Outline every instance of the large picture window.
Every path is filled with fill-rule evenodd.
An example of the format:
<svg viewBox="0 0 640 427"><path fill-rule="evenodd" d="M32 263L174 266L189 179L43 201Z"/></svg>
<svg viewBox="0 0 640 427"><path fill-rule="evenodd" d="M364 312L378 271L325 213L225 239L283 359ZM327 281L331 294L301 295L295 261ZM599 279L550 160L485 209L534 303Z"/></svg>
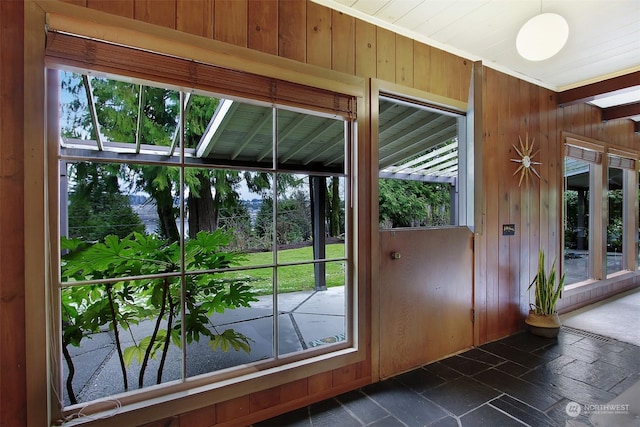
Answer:
<svg viewBox="0 0 640 427"><path fill-rule="evenodd" d="M567 151L564 162L564 261L565 281L566 285L584 281L593 277L593 240L593 189L596 184L593 176L601 158L598 153L587 150L581 150L571 146Z"/></svg>
<svg viewBox="0 0 640 427"><path fill-rule="evenodd" d="M635 153L591 141L585 141L572 137L565 140L564 179L564 250L563 271L566 276L566 285L581 284L604 279L635 270L637 261L635 257L636 245L629 237L635 233L637 217L636 193L632 190L637 187Z"/></svg>
<svg viewBox="0 0 640 427"><path fill-rule="evenodd" d="M624 269L624 248L623 241L624 237L623 228L624 198L624 189L623 170L618 168L608 167L608 190L607 195L608 199L607 250L607 275Z"/></svg>
<svg viewBox="0 0 640 427"><path fill-rule="evenodd" d="M353 117L343 112L261 100L216 94L214 86L209 91L109 74L60 67L57 87L49 87L49 96L60 101L56 155L51 168L59 170L59 227L54 239L59 242L57 290L59 300L63 406L72 407L113 395L125 400L133 392L161 384L179 384L196 377L211 375L211 382L241 373L249 365L270 367L349 347L353 341L350 300L352 278L351 239L350 149L354 131Z"/></svg>

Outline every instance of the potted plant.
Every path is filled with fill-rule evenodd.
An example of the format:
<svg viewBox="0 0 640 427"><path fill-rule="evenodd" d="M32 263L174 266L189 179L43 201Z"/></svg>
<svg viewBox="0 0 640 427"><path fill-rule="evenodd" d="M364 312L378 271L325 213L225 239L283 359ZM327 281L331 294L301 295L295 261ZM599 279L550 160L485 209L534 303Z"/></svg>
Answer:
<svg viewBox="0 0 640 427"><path fill-rule="evenodd" d="M559 331L561 324L555 307L559 298L564 285L565 278L564 273L557 282L556 262L554 261L548 274L545 267L545 257L544 252L540 249L538 260L538 271L528 289L535 285L535 304L530 304L531 308L528 316L525 322L529 327L530 332L535 335L550 338L556 337Z"/></svg>

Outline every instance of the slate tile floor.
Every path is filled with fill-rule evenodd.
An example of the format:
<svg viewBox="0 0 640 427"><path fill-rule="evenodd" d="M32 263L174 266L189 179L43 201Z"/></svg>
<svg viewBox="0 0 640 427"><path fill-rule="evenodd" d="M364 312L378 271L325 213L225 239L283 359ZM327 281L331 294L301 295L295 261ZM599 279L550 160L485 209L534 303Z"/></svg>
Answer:
<svg viewBox="0 0 640 427"><path fill-rule="evenodd" d="M576 402L582 405L606 404L640 380L640 347L570 328L563 327L557 339L539 338L524 332L470 350L401 375L259 423L253 427L319 426L334 427L367 426L386 427L403 426L462 427L555 426L593 426L586 410L576 417L568 415L566 408L569 403ZM640 420L636 419L632 425L640 425ZM640 402L626 402L634 406Z"/></svg>

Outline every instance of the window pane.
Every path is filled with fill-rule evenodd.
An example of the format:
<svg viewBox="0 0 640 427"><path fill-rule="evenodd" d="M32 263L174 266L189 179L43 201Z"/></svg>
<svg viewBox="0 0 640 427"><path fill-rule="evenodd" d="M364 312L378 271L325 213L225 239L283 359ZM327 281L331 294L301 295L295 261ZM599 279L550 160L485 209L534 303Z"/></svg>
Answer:
<svg viewBox="0 0 640 427"><path fill-rule="evenodd" d="M624 205L623 201L624 195L624 187L623 170L615 168L608 168L608 213L607 236L607 252L606 256L607 260L607 275L624 269L623 246L623 219Z"/></svg>
<svg viewBox="0 0 640 427"><path fill-rule="evenodd" d="M381 97L379 107L380 114L378 131L379 145L379 224L381 228L410 227L432 227L453 225L457 223L456 207L458 198L459 162L458 118L421 105L385 97Z"/></svg>
<svg viewBox="0 0 640 427"><path fill-rule="evenodd" d="M565 208L564 229L564 263L565 283L570 284L586 280L590 277L589 221L590 209L590 163L567 157L564 164L564 204Z"/></svg>
<svg viewBox="0 0 640 427"><path fill-rule="evenodd" d="M187 130L187 147L195 147L194 162L203 161L209 164L213 163L231 165L250 165L255 168L273 168L273 107L260 105L234 100L193 95L185 115Z"/></svg>
<svg viewBox="0 0 640 427"><path fill-rule="evenodd" d="M186 276L186 304L187 376L193 376L262 360L273 358L273 268L260 269L213 274L196 274Z"/></svg>
<svg viewBox="0 0 640 427"><path fill-rule="evenodd" d="M280 267L278 273L279 351L280 355L333 343L344 341L346 336L345 313L345 285L346 270L344 262L331 262Z"/></svg>
<svg viewBox="0 0 640 427"><path fill-rule="evenodd" d="M259 265L271 265L273 261L272 247L273 241L271 232L273 220L272 206L271 202L273 173L257 172L246 170L237 170L194 168L185 168L185 201L186 211L185 226L187 230L187 245L197 245L196 240L205 244L204 236L198 237L199 232L213 236L205 242L221 251L239 253L243 256L235 256L232 265L254 266ZM226 267L216 261L208 265L198 258L195 263L187 264L187 270L204 270Z"/></svg>
<svg viewBox="0 0 640 427"><path fill-rule="evenodd" d="M65 254L62 266L64 280L90 280L96 278L107 278L177 272L181 264L178 245L179 219L176 204L176 183L172 180L179 175L175 167L89 162L63 162L61 169L68 171L61 181L60 225L61 233L61 253ZM149 263L144 261L152 258L163 259L163 262ZM72 258L77 266L73 269L67 264ZM163 181L163 186L155 185L158 179Z"/></svg>
<svg viewBox="0 0 640 427"><path fill-rule="evenodd" d="M345 128L343 120L313 115L307 113L277 109L277 132L278 168L286 170L311 171L343 174L345 170Z"/></svg>
<svg viewBox="0 0 640 427"><path fill-rule="evenodd" d="M63 147L69 149L92 150L116 153L169 154L172 146L179 136L177 132L180 112L179 92L164 88L137 84L128 81L84 75L68 72L61 72L61 142Z"/></svg>
<svg viewBox="0 0 640 427"><path fill-rule="evenodd" d="M80 286L61 289L62 343L65 362L63 376L66 404L80 403L181 378L182 360L180 329L180 287L178 278L119 282L107 285Z"/></svg>

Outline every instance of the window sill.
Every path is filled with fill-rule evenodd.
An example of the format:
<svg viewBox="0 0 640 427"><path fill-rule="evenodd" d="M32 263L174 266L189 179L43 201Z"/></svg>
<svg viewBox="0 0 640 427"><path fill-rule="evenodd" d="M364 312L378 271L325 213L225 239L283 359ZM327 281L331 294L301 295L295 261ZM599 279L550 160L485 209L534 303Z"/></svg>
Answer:
<svg viewBox="0 0 640 427"><path fill-rule="evenodd" d="M640 272L638 271L631 271L627 270L617 272L610 275L605 279L597 280L592 279L585 281L565 286L561 297L569 297L586 292L605 286L626 280L631 279Z"/></svg>
<svg viewBox="0 0 640 427"><path fill-rule="evenodd" d="M86 404L86 407L104 404L104 411L70 420L63 424L54 424L66 427L95 425L97 426L118 424L123 425L137 425L160 419L167 418L204 407L261 391L364 360L364 351L351 348L333 352L263 370L256 369L241 376L204 385L196 385L201 379L189 380L179 385L182 390L168 391L168 387L174 389L178 387L162 386L150 391L152 396L146 399L114 408L119 402L114 398Z"/></svg>

